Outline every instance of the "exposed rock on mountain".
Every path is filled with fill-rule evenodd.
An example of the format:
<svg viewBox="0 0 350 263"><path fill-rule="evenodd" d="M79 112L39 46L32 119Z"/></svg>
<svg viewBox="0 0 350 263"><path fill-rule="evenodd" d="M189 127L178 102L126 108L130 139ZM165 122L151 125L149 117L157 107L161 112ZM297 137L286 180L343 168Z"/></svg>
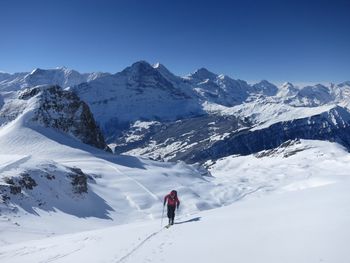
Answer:
<svg viewBox="0 0 350 263"><path fill-rule="evenodd" d="M95 122L94 118L87 105L87 104L82 101L72 92L63 90L58 86L38 86L40 87L29 88L24 90L20 93L19 98L26 100L36 96L38 100L38 104L33 117L33 121L37 121L47 127L53 128L71 135L85 143L101 149L106 149L108 148L105 142L102 134Z"/></svg>
<svg viewBox="0 0 350 263"><path fill-rule="evenodd" d="M0 74L0 125L7 124L28 110L28 103L24 102L34 97L40 97L43 103L39 103L34 118L45 126L54 128L71 135L84 142L104 149L105 144L96 124L101 127L102 133L115 152L147 156L155 159L174 160L184 160L190 162L206 160L208 154L213 158L219 158L223 152L230 153L245 154L275 147L289 139L302 138L313 138L338 141L347 147L347 137L341 132L347 130L347 126L339 126L322 121L319 116L325 116L333 107L336 112L341 112L340 106L345 109L350 107L350 82L329 85L321 84L299 87L287 82L279 87L265 80L252 85L244 81L213 73L203 67L185 77L176 76L163 65L159 63L152 65L144 61L140 61L115 74L103 74L99 73L81 74L73 70L62 68L48 70L36 69L30 73ZM67 90L73 91L77 96L62 90L42 90L36 88L26 89L30 85L45 84L58 84ZM301 122L310 119L316 122ZM87 104L78 101L78 97ZM334 118L341 123L334 113ZM229 144L230 139L235 143Z"/></svg>
<svg viewBox="0 0 350 263"><path fill-rule="evenodd" d="M260 129L255 129L239 131L228 136L222 140L215 143L211 146L194 156L189 153L182 158L188 162L204 162L208 160L215 160L225 156L237 154L246 155L268 149L274 148L289 140L300 139L326 140L330 141L337 142L344 146L350 150L350 112L346 109L338 106L326 112L306 118L276 123L266 128Z"/></svg>

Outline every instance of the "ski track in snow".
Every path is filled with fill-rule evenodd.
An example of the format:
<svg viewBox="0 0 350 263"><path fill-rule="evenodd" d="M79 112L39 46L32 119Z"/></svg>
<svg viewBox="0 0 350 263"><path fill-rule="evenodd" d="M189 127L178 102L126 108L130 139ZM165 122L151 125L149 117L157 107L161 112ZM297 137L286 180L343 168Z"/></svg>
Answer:
<svg viewBox="0 0 350 263"><path fill-rule="evenodd" d="M119 174L125 178L133 182L138 186L145 192L149 195L155 200L160 201L158 200L162 201L162 199L158 196L152 192L146 187L141 183L135 179L129 176L121 171L115 166L110 164L109 162L102 160L99 159L100 161L104 163L108 166L114 170ZM89 162L89 160L76 160L72 161L65 161L61 163L67 163L74 162L72 163L83 162Z"/></svg>
<svg viewBox="0 0 350 263"><path fill-rule="evenodd" d="M150 241L152 237L156 236L158 234L165 229L163 228L158 231L153 233L148 236L143 240L135 247L132 250L115 262L116 263L120 263L124 262L132 255L140 249L146 242Z"/></svg>
<svg viewBox="0 0 350 263"><path fill-rule="evenodd" d="M235 202L239 201L246 197L259 191L263 189L269 189L269 188L273 189L273 186L271 185L264 185L260 186L256 188L255 189L245 193L243 193L236 199L233 201Z"/></svg>
<svg viewBox="0 0 350 263"><path fill-rule="evenodd" d="M119 173L119 174L132 181L137 185L143 190L151 196L155 200L161 200L158 196L153 193L147 188L142 184L140 182L124 173L123 173L116 167L107 163L107 165Z"/></svg>

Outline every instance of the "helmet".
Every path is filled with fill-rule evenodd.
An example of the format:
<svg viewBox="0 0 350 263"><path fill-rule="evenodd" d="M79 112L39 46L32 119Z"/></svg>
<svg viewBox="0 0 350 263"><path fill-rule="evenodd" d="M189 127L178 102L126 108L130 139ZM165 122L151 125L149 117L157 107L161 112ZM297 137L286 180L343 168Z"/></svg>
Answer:
<svg viewBox="0 0 350 263"><path fill-rule="evenodd" d="M177 191L176 190L172 190L170 193L170 195L178 196L177 195Z"/></svg>

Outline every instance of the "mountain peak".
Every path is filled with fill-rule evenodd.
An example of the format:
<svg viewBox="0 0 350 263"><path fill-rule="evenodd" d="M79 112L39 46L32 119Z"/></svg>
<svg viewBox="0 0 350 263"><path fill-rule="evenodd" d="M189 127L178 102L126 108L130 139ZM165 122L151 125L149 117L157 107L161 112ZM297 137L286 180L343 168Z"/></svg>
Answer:
<svg viewBox="0 0 350 263"><path fill-rule="evenodd" d="M134 75L135 73L136 75L143 74L153 72L155 71L155 68L150 64L146 61L142 60L134 63L130 66L123 70L122 72L132 74Z"/></svg>
<svg viewBox="0 0 350 263"><path fill-rule="evenodd" d="M157 63L153 64L153 68L157 69L158 68L164 67L164 65L163 65L159 62L155 62Z"/></svg>
<svg viewBox="0 0 350 263"><path fill-rule="evenodd" d="M170 73L170 71L162 64L158 62L153 65L152 66L153 68L158 70L159 71L163 71L161 72L165 71Z"/></svg>
<svg viewBox="0 0 350 263"><path fill-rule="evenodd" d="M261 81L253 85L262 86L276 86L270 82L266 80L261 80Z"/></svg>
<svg viewBox="0 0 350 263"><path fill-rule="evenodd" d="M278 90L278 89L275 85L271 83L266 80L261 80L260 82L253 85L252 87L254 88L255 92L263 94L269 96L273 96L277 94Z"/></svg>
<svg viewBox="0 0 350 263"><path fill-rule="evenodd" d="M350 81L346 81L344 82L343 82L337 85L340 87L349 86L350 86Z"/></svg>
<svg viewBox="0 0 350 263"><path fill-rule="evenodd" d="M141 67L152 67L151 64L146 61L142 60L138 61L132 64L131 66L132 68Z"/></svg>
<svg viewBox="0 0 350 263"><path fill-rule="evenodd" d="M189 75L190 78L199 79L197 80L202 80L202 81L207 79L212 80L213 80L218 77L217 76L215 73L211 72L205 68L203 67L197 70L193 73Z"/></svg>
<svg viewBox="0 0 350 263"><path fill-rule="evenodd" d="M179 80L180 78L176 76L170 71L162 64L158 62L153 65L153 68L156 70L164 77L168 80L175 81L175 82Z"/></svg>
<svg viewBox="0 0 350 263"><path fill-rule="evenodd" d="M35 68L35 69L31 71L29 75L34 75L44 71L44 70L39 68Z"/></svg>
<svg viewBox="0 0 350 263"><path fill-rule="evenodd" d="M281 87L284 88L294 88L294 85L292 83L288 82L284 82Z"/></svg>

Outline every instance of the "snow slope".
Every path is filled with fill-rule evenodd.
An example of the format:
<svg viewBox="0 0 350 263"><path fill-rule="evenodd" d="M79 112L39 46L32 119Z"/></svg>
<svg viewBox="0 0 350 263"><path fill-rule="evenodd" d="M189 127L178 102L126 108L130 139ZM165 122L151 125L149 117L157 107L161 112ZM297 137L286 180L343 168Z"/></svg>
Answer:
<svg viewBox="0 0 350 263"><path fill-rule="evenodd" d="M267 189L258 188L240 197L239 202L220 208L207 211L188 213L179 209L175 225L168 229L161 228L160 219L110 227L102 229L35 240L0 247L0 262L168 262L191 262L195 260L201 262L262 262L277 263L282 262L299 263L328 262L347 263L350 259L348 252L348 244L350 240L350 210L348 205L350 200L350 178L348 174L350 155L336 144L314 141L303 141L292 144L286 148L262 153L258 156L228 157L219 161L210 168L218 185L223 184L233 187L239 180L242 185L249 180L253 186L272 185ZM187 198L182 197L183 204L187 202Z"/></svg>
<svg viewBox="0 0 350 263"><path fill-rule="evenodd" d="M0 262L143 262L188 262L194 259L204 262L350 262L348 254L350 211L349 153L338 144L318 141L292 141L273 149L246 156L228 156L205 164L210 173L195 165L190 166L180 162L174 163L158 162L130 156L115 156L82 143L62 130L42 126L29 121L34 100L20 102L13 97L27 86L53 81L66 87L80 82L79 75L62 69L48 71L36 70L29 74L2 75L0 85L0 109L2 113L0 138ZM318 86L297 89L287 83L282 92L265 80L255 85L253 95L246 82L215 74L203 69L186 78L177 77L161 65L151 66L144 62L139 62L115 75L92 76L79 86L79 94L90 103L98 120L115 128L121 121L136 120L137 127L146 128L155 120L189 116L193 113L201 113L202 102L205 112L249 118L255 129L266 128L274 123L329 112L338 101L348 107L349 83L332 87ZM178 190L181 202L176 225L168 230L161 228L162 198L172 189ZM213 133L211 140L225 138ZM337 120L338 115L330 114L330 118ZM141 116L150 122L140 121ZM210 122L215 132L215 122Z"/></svg>
<svg viewBox="0 0 350 263"><path fill-rule="evenodd" d="M36 100L29 100L27 105L10 120L0 127L0 230L2 234L0 238L0 244L7 244L54 235L69 233L144 220L152 220L159 219L161 215L163 197L173 188L177 189L186 201L182 206L182 212L190 213L221 206L221 200L212 198L212 191L217 191L216 183L210 180L210 175L199 167L187 165L181 162L173 163L162 163L129 156L115 156L83 143L60 130L42 126L37 123L30 121L36 105ZM234 195L230 201L235 201Z"/></svg>
<svg viewBox="0 0 350 263"><path fill-rule="evenodd" d="M139 158L124 156L114 156L84 144L55 130L33 125L27 126L20 118L0 129L0 167L1 171L0 180L0 185L5 186L9 184L7 178L19 176L26 172L37 184L33 190L22 188L22 193L10 195L11 199L7 201L3 199L0 205L1 211L0 230L5 234L0 237L1 243L10 243L30 238L41 237L48 235L79 231L114 224L120 224L143 219L151 219L160 215L163 196L172 188L176 188L191 200L182 207L186 211L199 211L203 206L208 207L220 206L214 201L200 199L198 192L205 193L207 188L214 187L212 183L208 182L195 167L186 165L182 163L159 163ZM70 183L67 183L67 169L81 169L88 177L88 192L75 196L69 189ZM56 180L49 180L41 177L48 174ZM14 231L15 235L10 234Z"/></svg>

